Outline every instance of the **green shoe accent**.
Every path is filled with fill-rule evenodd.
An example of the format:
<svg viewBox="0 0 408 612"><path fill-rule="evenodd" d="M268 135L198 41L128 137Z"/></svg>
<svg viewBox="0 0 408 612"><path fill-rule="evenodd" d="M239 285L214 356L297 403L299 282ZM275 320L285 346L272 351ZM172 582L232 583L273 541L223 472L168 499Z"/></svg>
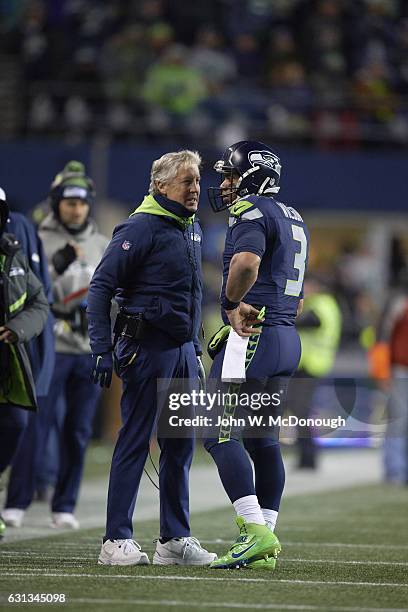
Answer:
<svg viewBox="0 0 408 612"><path fill-rule="evenodd" d="M275 570L277 559L273 557L267 557L266 559L262 559L254 561L246 565L245 568L247 569L266 570L271 571Z"/></svg>
<svg viewBox="0 0 408 612"><path fill-rule="evenodd" d="M6 528L6 526L3 520L0 517L0 539L4 537L5 532Z"/></svg>
<svg viewBox="0 0 408 612"><path fill-rule="evenodd" d="M260 525L253 523L248 523L241 517L237 517L236 521L240 532L239 536L225 555L210 564L210 568L219 569L224 569L245 567L255 562L259 561L266 562L271 557L275 559L282 549L278 539L266 525Z"/></svg>

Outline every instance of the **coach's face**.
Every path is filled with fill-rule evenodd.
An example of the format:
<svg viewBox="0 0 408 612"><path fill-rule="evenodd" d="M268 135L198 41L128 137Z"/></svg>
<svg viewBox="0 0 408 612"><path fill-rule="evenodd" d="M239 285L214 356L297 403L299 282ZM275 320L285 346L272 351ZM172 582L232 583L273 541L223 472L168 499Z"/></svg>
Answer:
<svg viewBox="0 0 408 612"><path fill-rule="evenodd" d="M158 187L161 194L170 199L179 203L192 213L197 211L200 193L200 181L201 179L199 169L197 165L193 164L188 166L184 165L179 168L175 178L165 183L159 183Z"/></svg>

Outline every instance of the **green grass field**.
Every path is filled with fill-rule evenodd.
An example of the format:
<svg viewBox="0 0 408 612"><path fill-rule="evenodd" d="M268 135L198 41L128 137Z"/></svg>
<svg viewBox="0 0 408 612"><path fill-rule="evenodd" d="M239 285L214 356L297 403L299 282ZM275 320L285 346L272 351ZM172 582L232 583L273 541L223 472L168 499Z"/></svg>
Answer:
<svg viewBox="0 0 408 612"><path fill-rule="evenodd" d="M197 612L207 610L343 610L365 612L371 610L408 610L408 490L379 486L367 486L323 494L292 497L283 501L278 530L283 549L277 569L273 572L248 570L211 570L207 568L156 567L110 568L96 564L103 529L81 530L74 533L10 543L5 539L0 546L1 574L1 609L16 607L29 610L36 604L8 604L9 593L65 593L67 606L72 610L144 610L149 611L192 610ZM222 554L236 535L232 510L224 510L192 515L193 532L208 549ZM135 524L135 536L151 557L154 549L153 538L157 536L157 525L152 522ZM64 604L42 604L49 609L60 608Z"/></svg>

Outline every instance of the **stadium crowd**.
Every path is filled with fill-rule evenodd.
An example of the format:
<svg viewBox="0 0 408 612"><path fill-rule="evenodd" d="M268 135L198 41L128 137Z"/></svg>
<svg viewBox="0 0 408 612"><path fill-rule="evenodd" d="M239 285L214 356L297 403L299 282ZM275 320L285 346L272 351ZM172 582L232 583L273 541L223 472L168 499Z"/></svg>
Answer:
<svg viewBox="0 0 408 612"><path fill-rule="evenodd" d="M216 0L186 3L181 0L123 0L112 3L101 3L95 0L16 0L0 4L1 54L19 70L20 82L9 102L20 107L19 131L28 134L60 135L68 130L82 136L95 133L146 138L193 135L201 143L206 142L215 125L225 121L224 130L238 139L250 129L251 135L278 141L313 142L320 146L373 146L390 143L403 146L408 141L408 4L402 0Z"/></svg>

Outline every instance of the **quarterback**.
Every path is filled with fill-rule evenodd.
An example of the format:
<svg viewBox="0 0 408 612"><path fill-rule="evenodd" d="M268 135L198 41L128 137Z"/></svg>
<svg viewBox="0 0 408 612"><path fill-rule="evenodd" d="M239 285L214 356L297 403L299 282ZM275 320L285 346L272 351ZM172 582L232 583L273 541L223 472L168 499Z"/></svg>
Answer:
<svg viewBox="0 0 408 612"><path fill-rule="evenodd" d="M214 211L229 209L229 223L223 257L223 282L221 294L222 317L226 325L220 330L218 347L210 374L210 380L231 381L230 390L246 391L250 385L267 390L278 388L296 371L301 353L300 341L295 326L295 320L302 307L303 295L303 281L307 263L309 236L305 223L297 210L276 200L279 189L281 166L279 157L264 143L253 141L241 141L229 147L214 168L222 177L220 188L209 188L210 203ZM207 438L204 445L215 461L225 490L236 511L240 536L224 556L211 562L213 568L241 567L274 569L281 546L274 532L284 485L285 473L280 449L278 426L256 435L250 430L221 426L218 437ZM235 406L225 405L225 415L234 416ZM254 465L255 483L249 455Z"/></svg>

